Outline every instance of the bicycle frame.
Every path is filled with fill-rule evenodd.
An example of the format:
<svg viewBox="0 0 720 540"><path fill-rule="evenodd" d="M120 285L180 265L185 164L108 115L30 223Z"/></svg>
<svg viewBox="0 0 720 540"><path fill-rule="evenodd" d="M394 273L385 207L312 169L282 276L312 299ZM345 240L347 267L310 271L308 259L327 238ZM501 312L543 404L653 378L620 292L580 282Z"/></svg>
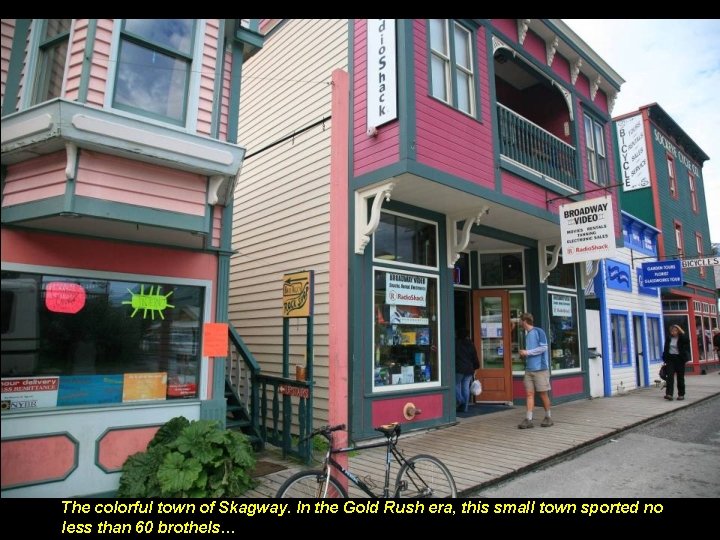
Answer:
<svg viewBox="0 0 720 540"><path fill-rule="evenodd" d="M330 440L330 447L325 457L323 469L326 477L330 474L329 466L333 467L370 497L378 498L377 494L373 492L369 485L358 476L342 466L339 462L334 459L333 455L368 449L386 447L385 470L385 477L382 498L390 498L390 470L392 461L391 456L396 460L401 467L408 461L396 447L396 443L391 436L384 441L373 443L366 443L350 447L332 448L332 437ZM326 481L323 497L327 495L326 491L329 483ZM392 496L397 496L397 491L400 486L396 486Z"/></svg>

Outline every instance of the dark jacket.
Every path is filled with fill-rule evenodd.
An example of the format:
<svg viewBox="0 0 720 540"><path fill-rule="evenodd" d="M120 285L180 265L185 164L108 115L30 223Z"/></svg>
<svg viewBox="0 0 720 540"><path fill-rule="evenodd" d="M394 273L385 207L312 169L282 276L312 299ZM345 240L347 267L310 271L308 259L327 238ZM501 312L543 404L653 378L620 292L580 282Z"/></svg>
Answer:
<svg viewBox="0 0 720 540"><path fill-rule="evenodd" d="M457 339L455 345L455 368L456 372L465 375L472 375L480 366L475 348L472 342L468 339Z"/></svg>
<svg viewBox="0 0 720 540"><path fill-rule="evenodd" d="M682 333L678 335L678 346L679 352L683 362L687 362L691 360L690 344L689 339L686 334ZM666 362L670 359L669 354L670 342L672 337L669 331L666 336L665 341L663 353L663 361Z"/></svg>

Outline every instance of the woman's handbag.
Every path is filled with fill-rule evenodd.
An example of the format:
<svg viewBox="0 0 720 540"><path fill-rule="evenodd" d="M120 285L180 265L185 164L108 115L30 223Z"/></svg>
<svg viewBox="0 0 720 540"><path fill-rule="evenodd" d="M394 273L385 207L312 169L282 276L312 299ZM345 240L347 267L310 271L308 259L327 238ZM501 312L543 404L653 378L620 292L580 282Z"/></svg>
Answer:
<svg viewBox="0 0 720 540"><path fill-rule="evenodd" d="M666 364L663 364L660 369L658 375L663 381L667 380L667 368Z"/></svg>
<svg viewBox="0 0 720 540"><path fill-rule="evenodd" d="M482 388L481 383L479 380L476 379L471 383L470 390L473 396L479 396L482 392Z"/></svg>

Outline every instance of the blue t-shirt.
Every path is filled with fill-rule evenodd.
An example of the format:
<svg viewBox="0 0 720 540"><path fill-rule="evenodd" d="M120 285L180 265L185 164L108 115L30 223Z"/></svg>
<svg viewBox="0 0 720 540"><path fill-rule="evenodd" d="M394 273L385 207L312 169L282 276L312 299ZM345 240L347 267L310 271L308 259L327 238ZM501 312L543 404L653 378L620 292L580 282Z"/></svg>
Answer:
<svg viewBox="0 0 720 540"><path fill-rule="evenodd" d="M540 371L549 369L548 348L546 333L540 328L534 327L526 333L526 349L528 353L526 360L526 371Z"/></svg>

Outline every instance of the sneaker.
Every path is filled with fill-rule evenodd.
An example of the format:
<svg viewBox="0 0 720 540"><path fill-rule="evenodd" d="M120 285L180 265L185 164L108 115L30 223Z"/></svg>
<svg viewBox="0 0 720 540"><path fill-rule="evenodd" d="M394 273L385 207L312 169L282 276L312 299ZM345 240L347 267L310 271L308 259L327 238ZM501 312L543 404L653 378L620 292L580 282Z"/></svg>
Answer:
<svg viewBox="0 0 720 540"><path fill-rule="evenodd" d="M554 425L554 423L551 417L545 417L541 424L541 427L550 427Z"/></svg>
<svg viewBox="0 0 720 540"><path fill-rule="evenodd" d="M533 428L534 426L533 421L526 418L518 426L519 429L524 429Z"/></svg>
<svg viewBox="0 0 720 540"><path fill-rule="evenodd" d="M665 395L664 398L664 399L672 401L673 399L673 397L669 395Z"/></svg>
<svg viewBox="0 0 720 540"><path fill-rule="evenodd" d="M678 395L677 400L684 400L684 396L679 396Z"/></svg>

